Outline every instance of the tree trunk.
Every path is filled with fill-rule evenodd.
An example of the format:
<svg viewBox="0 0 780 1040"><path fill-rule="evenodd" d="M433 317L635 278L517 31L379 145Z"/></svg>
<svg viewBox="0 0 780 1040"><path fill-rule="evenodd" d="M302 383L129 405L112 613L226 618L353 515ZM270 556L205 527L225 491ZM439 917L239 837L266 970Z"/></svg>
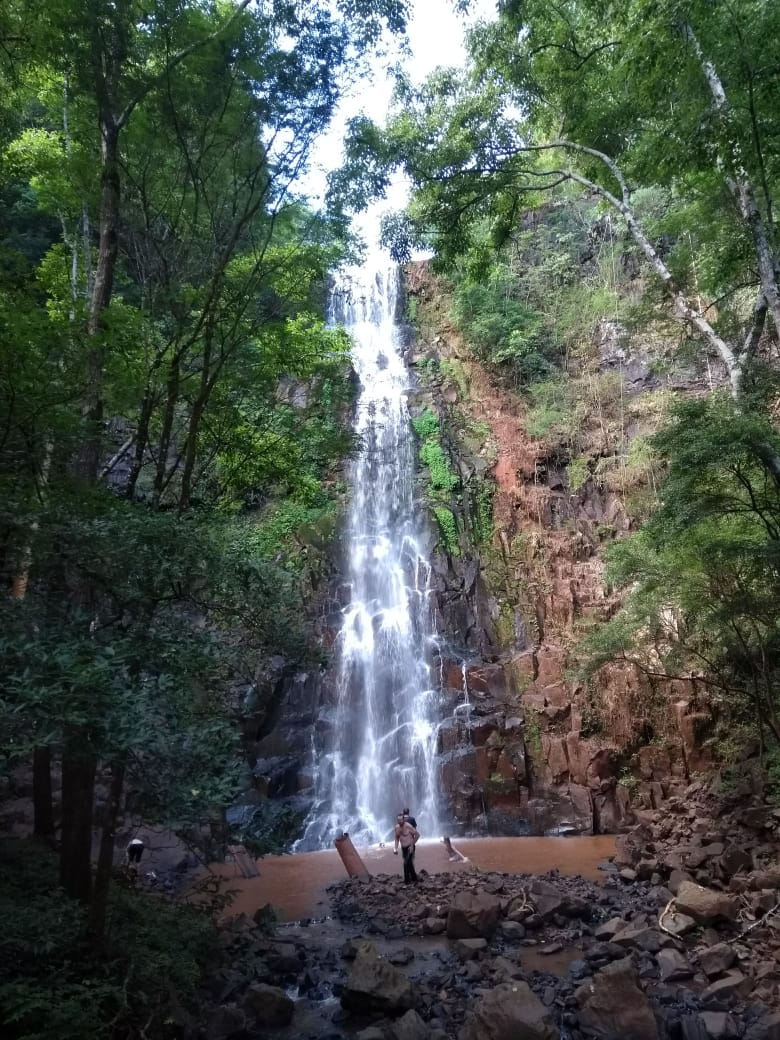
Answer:
<svg viewBox="0 0 780 1040"><path fill-rule="evenodd" d="M142 469L148 441L151 416L153 408L153 388L151 378L147 385L140 411L135 442L135 450L128 478L126 493L127 498L133 499L138 478Z"/></svg>
<svg viewBox="0 0 780 1040"><path fill-rule="evenodd" d="M718 72L713 63L705 54L697 37L689 23L684 23L683 31L699 62L723 130L727 148L718 148L718 163L726 175L726 183L739 208L752 237L763 291L776 327L780 333L780 287L778 283L778 259L774 249L771 213L765 218L758 205L755 192L738 136L732 130L730 123L733 113L725 88ZM767 197L767 203L771 206L771 197Z"/></svg>
<svg viewBox="0 0 780 1040"><path fill-rule="evenodd" d="M89 919L89 929L94 943L100 943L104 935L107 911L107 905L113 868L116 825L123 791L125 772L125 765L123 761L117 761L111 764L111 781L103 818L100 844L93 888Z"/></svg>
<svg viewBox="0 0 780 1040"><path fill-rule="evenodd" d="M60 863L60 881L67 895L86 904L90 902L92 886L91 858L93 809L96 763L87 731L81 726L69 726L65 734L62 761L62 837Z"/></svg>
<svg viewBox="0 0 780 1040"><path fill-rule="evenodd" d="M101 195L98 254L87 326L89 341L87 352L87 389L82 405L84 432L73 469L75 477L86 483L94 483L98 480L103 433L103 406L105 347L101 340L104 312L111 303L118 250L120 199L119 133L114 119L106 115L101 121L102 144Z"/></svg>
<svg viewBox="0 0 780 1040"><path fill-rule="evenodd" d="M51 776L51 753L48 745L34 749L33 758L33 788L34 832L35 836L48 840L54 836L55 829L54 825L53 802Z"/></svg>
<svg viewBox="0 0 780 1040"><path fill-rule="evenodd" d="M153 504L158 507L165 485L167 462L176 407L178 403L179 393L180 367L180 357L178 353L171 358L168 377L166 401L158 448L156 471L153 492Z"/></svg>
<svg viewBox="0 0 780 1040"><path fill-rule="evenodd" d="M197 440L201 421L207 404L208 394L202 390L193 405L189 426L184 458L184 462L179 503L179 513L183 512L188 509L191 503L192 481L196 458Z"/></svg>

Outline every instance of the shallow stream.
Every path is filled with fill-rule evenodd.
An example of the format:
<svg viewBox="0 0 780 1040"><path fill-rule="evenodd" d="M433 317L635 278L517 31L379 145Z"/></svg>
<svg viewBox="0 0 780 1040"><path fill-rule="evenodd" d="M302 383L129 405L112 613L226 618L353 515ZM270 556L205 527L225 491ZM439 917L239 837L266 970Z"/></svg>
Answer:
<svg viewBox="0 0 780 1040"><path fill-rule="evenodd" d="M614 853L615 836L604 835L588 837L518 837L455 839L454 846L466 859L461 862L450 862L443 844L437 841L421 841L417 848L416 867L432 873L476 870L542 874L552 870L596 880L603 876L598 867ZM347 876L336 849L282 856L269 856L256 861L259 877L244 879L236 863L214 864L211 871L230 880L226 887L235 894L227 913L251 915L260 907L270 903L281 922L305 918L322 918L328 915L327 887ZM371 845L358 850L370 874L402 873L401 857L393 854L392 846Z"/></svg>

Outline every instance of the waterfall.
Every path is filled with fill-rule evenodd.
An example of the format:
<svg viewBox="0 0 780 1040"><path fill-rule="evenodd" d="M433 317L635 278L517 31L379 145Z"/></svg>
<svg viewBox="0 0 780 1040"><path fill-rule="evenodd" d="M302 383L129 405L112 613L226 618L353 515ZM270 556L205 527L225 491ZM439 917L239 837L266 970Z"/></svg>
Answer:
<svg viewBox="0 0 780 1040"><path fill-rule="evenodd" d="M440 834L435 761L441 684L432 685L432 660L437 647L433 618L430 565L424 553L425 527L414 500L414 443L407 406L409 374L402 357L401 333L396 321L398 278L395 267L340 282L332 296L331 319L343 324L353 339L353 363L361 384L356 409L356 430L362 446L352 468L352 492L346 543L349 596L335 649L337 673L334 700L320 711L315 738L315 801L295 850L329 847L334 837L345 830L358 845L389 839L397 812L408 805L425 837Z"/></svg>

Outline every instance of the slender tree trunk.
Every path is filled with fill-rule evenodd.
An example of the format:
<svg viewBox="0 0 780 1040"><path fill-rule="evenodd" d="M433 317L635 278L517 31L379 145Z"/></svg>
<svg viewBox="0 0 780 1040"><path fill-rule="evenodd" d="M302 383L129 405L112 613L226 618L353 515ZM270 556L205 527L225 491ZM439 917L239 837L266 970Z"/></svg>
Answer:
<svg viewBox="0 0 780 1040"><path fill-rule="evenodd" d="M696 56L710 92L715 110L718 114L726 146L718 148L718 164L725 176L728 187L737 204L752 237L763 291L777 330L780 334L780 286L778 282L778 258L775 252L771 212L766 220L757 203L755 190L747 166L740 141L732 126L733 113L724 85L716 68L705 54L697 37L689 23L684 23L683 31ZM771 207L771 197L766 201Z"/></svg>
<svg viewBox="0 0 780 1040"><path fill-rule="evenodd" d="M135 441L135 450L127 482L126 493L127 498L133 499L138 478L142 469L149 436L149 429L153 407L153 387L150 379L146 387L140 411Z"/></svg>
<svg viewBox="0 0 780 1040"><path fill-rule="evenodd" d="M109 115L101 120L102 145L101 194L98 255L87 325L89 340L87 351L87 389L82 405L83 435L73 469L75 478L87 484L97 482L99 470L103 436L103 408L105 347L101 340L104 314L111 302L117 257L120 205L119 132L115 122Z"/></svg>
<svg viewBox="0 0 780 1040"><path fill-rule="evenodd" d="M158 453L153 493L153 504L158 507L165 485L168 454L170 447L172 431L176 407L178 403L180 382L180 357L178 353L172 357L169 368L165 409L158 447Z"/></svg>
<svg viewBox="0 0 780 1040"><path fill-rule="evenodd" d="M123 791L125 774L125 764L122 760L111 763L111 780L103 817L101 836L90 909L89 922L90 933L94 942L99 943L104 936L107 911L107 904L112 875L115 845L116 826Z"/></svg>
<svg viewBox="0 0 780 1040"><path fill-rule="evenodd" d="M193 406L191 413L185 450L179 501L179 513L188 509L191 503L192 481L196 459L197 440L201 422L207 403L209 394L208 387L202 388Z"/></svg>
<svg viewBox="0 0 780 1040"><path fill-rule="evenodd" d="M34 749L33 758L33 796L34 818L34 832L35 836L46 839L51 839L55 833L51 776L51 753L48 745Z"/></svg>
<svg viewBox="0 0 780 1040"><path fill-rule="evenodd" d="M62 760L62 837L60 863L60 880L66 894L87 904L90 900L92 887L92 875L91 862L93 807L96 766L96 760L90 744L89 736L83 726L69 726L65 735Z"/></svg>

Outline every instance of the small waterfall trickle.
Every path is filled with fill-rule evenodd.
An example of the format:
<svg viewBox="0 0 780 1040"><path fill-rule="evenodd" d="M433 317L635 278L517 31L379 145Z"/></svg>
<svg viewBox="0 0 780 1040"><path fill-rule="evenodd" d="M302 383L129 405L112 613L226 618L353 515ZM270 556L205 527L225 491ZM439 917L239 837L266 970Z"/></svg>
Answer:
<svg viewBox="0 0 780 1040"><path fill-rule="evenodd" d="M333 293L332 320L343 324L353 339L353 363L361 382L355 427L362 446L352 471L352 496L347 535L349 603L345 608L336 648L338 672L334 705L320 714L315 745L315 801L295 851L325 847L344 830L360 845L389 838L397 811L409 805L424 835L440 834L435 760L441 683L434 684L430 659L436 646L431 590L431 567L424 553L425 531L414 501L414 444L407 407L409 375L403 361L400 330L395 320L399 280L394 267L361 279L341 282Z"/></svg>

